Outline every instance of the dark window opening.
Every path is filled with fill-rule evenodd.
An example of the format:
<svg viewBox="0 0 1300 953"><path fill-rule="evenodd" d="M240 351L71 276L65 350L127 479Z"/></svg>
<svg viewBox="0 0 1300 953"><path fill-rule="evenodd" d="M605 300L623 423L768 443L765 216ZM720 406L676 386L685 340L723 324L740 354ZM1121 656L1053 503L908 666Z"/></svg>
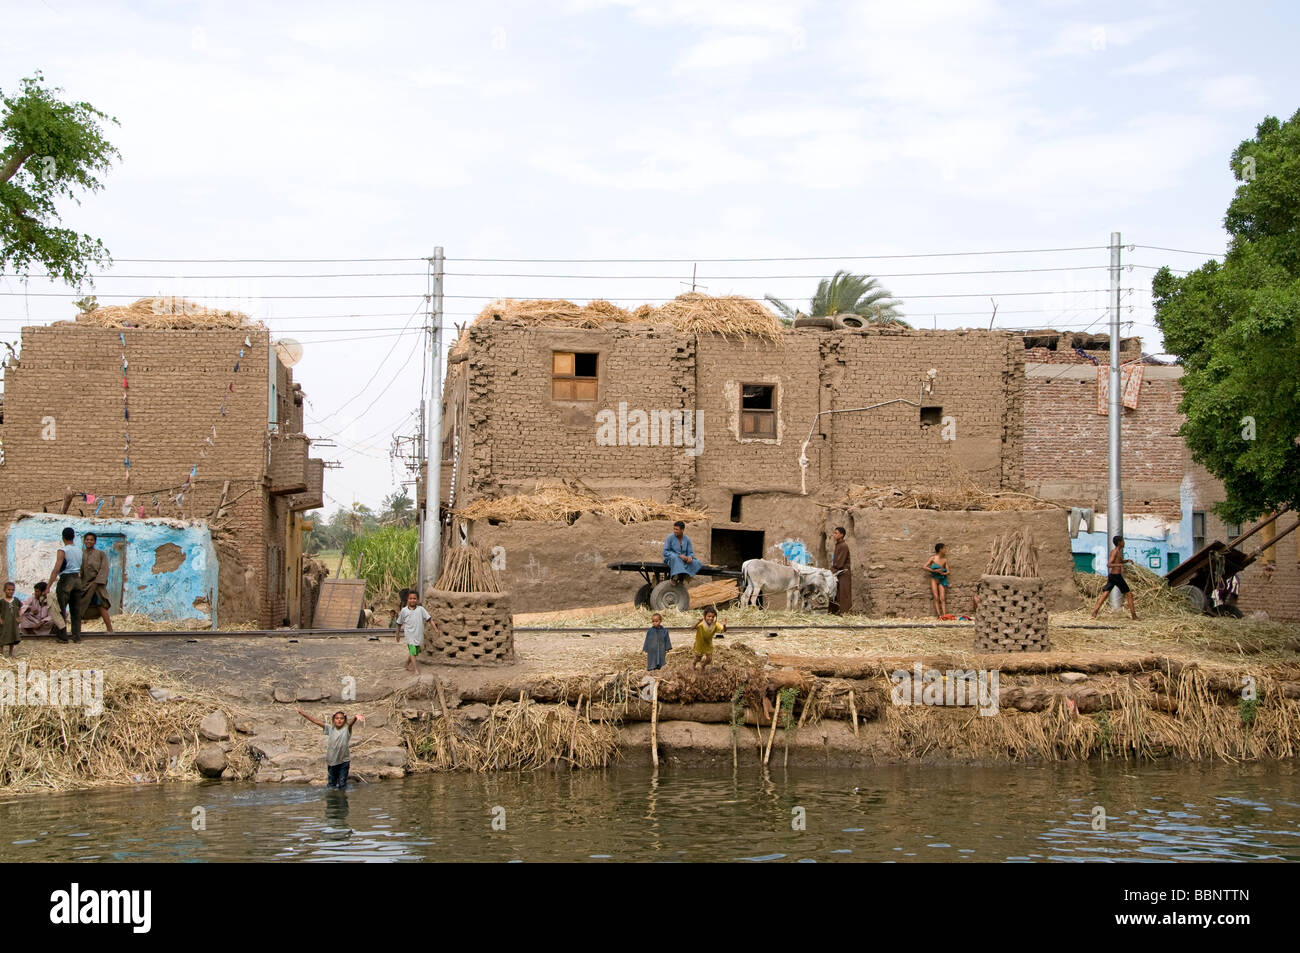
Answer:
<svg viewBox="0 0 1300 953"><path fill-rule="evenodd" d="M740 522L742 519L742 504L743 494L733 494L731 503L730 516L731 522Z"/></svg>
<svg viewBox="0 0 1300 953"><path fill-rule="evenodd" d="M1198 552L1205 546L1206 530L1206 514L1202 511L1193 511L1192 520L1193 552Z"/></svg>
<svg viewBox="0 0 1300 953"><path fill-rule="evenodd" d="M761 531L734 530L728 529L714 529L711 531L710 560L711 564L739 570L745 560L763 557L764 550L765 534Z"/></svg>
<svg viewBox="0 0 1300 953"><path fill-rule="evenodd" d="M776 438L775 385L746 384L742 387L741 410L741 428L741 437Z"/></svg>
<svg viewBox="0 0 1300 953"><path fill-rule="evenodd" d="M598 353L566 352L553 352L553 400L578 401L595 401L598 397Z"/></svg>
<svg viewBox="0 0 1300 953"><path fill-rule="evenodd" d="M922 427L937 426L941 424L943 415L942 407L934 406L920 408L920 423Z"/></svg>

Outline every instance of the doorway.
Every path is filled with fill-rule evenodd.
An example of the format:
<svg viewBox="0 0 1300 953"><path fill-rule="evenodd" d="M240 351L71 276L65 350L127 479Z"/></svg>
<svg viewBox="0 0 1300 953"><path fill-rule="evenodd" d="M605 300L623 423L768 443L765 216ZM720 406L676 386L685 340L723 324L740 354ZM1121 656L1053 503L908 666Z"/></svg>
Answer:
<svg viewBox="0 0 1300 953"><path fill-rule="evenodd" d="M739 571L744 561L753 558L762 558L765 544L765 533L761 531L722 529L714 528L711 533L710 555L712 564Z"/></svg>
<svg viewBox="0 0 1300 953"><path fill-rule="evenodd" d="M110 615L120 615L123 610L122 604L126 581L125 576L125 561L127 544L125 534L104 534L97 537L97 548L104 552L108 561L109 572L106 586L109 599L111 603Z"/></svg>

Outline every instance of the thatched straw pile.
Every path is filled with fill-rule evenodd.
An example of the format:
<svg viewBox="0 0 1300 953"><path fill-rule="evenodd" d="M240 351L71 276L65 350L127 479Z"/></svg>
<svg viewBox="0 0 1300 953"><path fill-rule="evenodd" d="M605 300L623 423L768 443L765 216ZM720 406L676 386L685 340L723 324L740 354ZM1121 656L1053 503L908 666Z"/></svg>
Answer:
<svg viewBox="0 0 1300 953"><path fill-rule="evenodd" d="M155 701L148 689L175 682L149 668L122 659L103 671L103 713L90 715L84 707L45 705L7 705L0 709L0 790L8 792L61 791L92 786L199 779L194 763L202 744L196 732L201 719L215 709L222 709L233 722L235 712L213 697L189 689L164 701ZM29 671L88 669L100 665L92 659L78 659L65 648L57 654L32 654L22 659ZM227 754L228 764L241 777L250 777L255 769L245 741L233 734L234 748ZM2 665L17 674L16 662L7 659ZM180 737L181 741L169 749L168 738Z"/></svg>
<svg viewBox="0 0 1300 953"><path fill-rule="evenodd" d="M76 323L113 328L186 329L234 328L261 326L247 315L239 312L209 308L179 297L162 296L139 299L129 305L121 306L102 306L77 316Z"/></svg>
<svg viewBox="0 0 1300 953"><path fill-rule="evenodd" d="M1136 608L1144 615L1167 618L1183 618L1200 616L1199 611L1184 597L1168 587L1163 577L1154 573L1144 566L1134 564L1125 567L1125 577L1134 596ZM1091 605L1099 596L1107 577L1091 573L1075 573L1075 585Z"/></svg>
<svg viewBox="0 0 1300 953"><path fill-rule="evenodd" d="M680 332L693 335L716 334L724 336L752 336L771 341L779 340L782 333L782 326L772 312L755 300L741 296L709 296L689 291L656 308L645 304L632 313L634 318L658 325L668 324Z"/></svg>
<svg viewBox="0 0 1300 953"><path fill-rule="evenodd" d="M582 306L565 300L499 300L486 307L474 320L475 324L494 320L517 321L531 326L602 329L617 324L640 324L669 327L686 334L717 334L725 336L753 336L772 341L781 339L782 326L773 313L757 301L743 296L710 296L692 292L683 294L661 306L643 305L630 312L605 300L594 300ZM463 333L452 350L459 351L468 346L467 338Z"/></svg>
<svg viewBox="0 0 1300 953"><path fill-rule="evenodd" d="M516 494L494 499L480 499L458 510L456 515L468 520L524 521L564 522L572 525L584 512L611 517L625 524L658 520L683 520L689 522L707 518L707 513L684 506L652 500L623 496L603 497L587 487L571 484L544 487L533 494Z"/></svg>
<svg viewBox="0 0 1300 953"><path fill-rule="evenodd" d="M940 486L923 485L911 486L876 486L852 485L837 507L910 508L949 511L1023 511L1062 507L1058 504L1028 494L1009 491L986 491L971 481L960 485Z"/></svg>

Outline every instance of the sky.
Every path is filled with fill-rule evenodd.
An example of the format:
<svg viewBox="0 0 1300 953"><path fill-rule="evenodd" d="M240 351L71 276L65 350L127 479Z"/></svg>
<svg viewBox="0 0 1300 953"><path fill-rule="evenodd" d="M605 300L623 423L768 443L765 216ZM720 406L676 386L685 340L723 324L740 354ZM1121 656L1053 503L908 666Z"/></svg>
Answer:
<svg viewBox="0 0 1300 953"><path fill-rule="evenodd" d="M88 290L108 304L168 293L246 312L305 349L294 378L305 387L307 435L335 442L313 452L341 465L326 472L327 505L377 504L408 475L390 453L394 434L413 434L423 376L429 257L445 248L444 343L494 298L608 298L626 306L666 300L693 287L711 294L773 295L805 306L819 279L841 268L878 275L915 326L1106 330L1110 233L1122 234L1122 320L1149 353L1162 350L1151 307L1150 279L1159 265L1190 270L1224 249L1223 213L1235 189L1228 156L1265 116L1289 117L1300 105L1300 4L1057 2L812 3L759 0L573 0L555 3L142 3L0 2L0 90L40 69L49 83L117 118L109 136L122 154L100 191L62 208L64 225L103 239L115 261L81 291L31 275L0 275L0 340L17 344L21 327L73 317L72 301Z"/></svg>

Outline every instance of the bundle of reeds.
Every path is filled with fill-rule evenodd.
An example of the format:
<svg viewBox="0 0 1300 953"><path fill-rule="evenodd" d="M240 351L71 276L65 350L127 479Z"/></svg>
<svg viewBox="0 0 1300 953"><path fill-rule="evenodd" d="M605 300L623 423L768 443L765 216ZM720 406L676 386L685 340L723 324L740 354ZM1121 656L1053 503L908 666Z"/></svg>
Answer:
<svg viewBox="0 0 1300 953"><path fill-rule="evenodd" d="M1008 576L1026 578L1039 578L1039 547L1034 542L1032 534L1028 529L1021 529L1005 536L995 536L991 548L990 559L985 571L985 575Z"/></svg>
<svg viewBox="0 0 1300 953"><path fill-rule="evenodd" d="M1125 567L1125 577L1134 596L1136 608L1145 615L1168 618L1186 617L1199 615L1199 610L1185 597L1168 586L1163 577L1136 563ZM1105 576L1087 572L1074 574L1076 586L1085 599L1094 601L1099 597L1106 580Z"/></svg>
<svg viewBox="0 0 1300 953"><path fill-rule="evenodd" d="M161 296L139 299L126 306L102 306L76 316L77 324L116 328L179 329L210 328L231 328L261 326L247 315L234 311L210 308L182 298L170 296Z"/></svg>
<svg viewBox="0 0 1300 953"><path fill-rule="evenodd" d="M456 515L468 520L524 521L563 522L572 524L585 512L611 517L625 524L659 520L683 520L688 522L707 518L707 513L686 506L647 499L624 496L603 497L590 489L575 483L566 483L562 485L548 486L530 494L515 494L492 499L480 499L459 509Z"/></svg>
<svg viewBox="0 0 1300 953"><path fill-rule="evenodd" d="M498 593L504 591L498 575L488 560L477 547L471 545L451 546L445 553L440 574L434 588L447 592L487 592Z"/></svg>

